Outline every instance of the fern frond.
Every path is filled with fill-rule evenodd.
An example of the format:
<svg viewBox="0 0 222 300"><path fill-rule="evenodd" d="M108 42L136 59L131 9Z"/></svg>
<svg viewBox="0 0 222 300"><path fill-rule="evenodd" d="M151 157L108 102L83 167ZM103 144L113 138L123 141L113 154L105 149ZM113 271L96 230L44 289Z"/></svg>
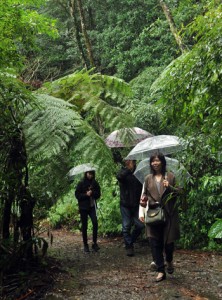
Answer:
<svg viewBox="0 0 222 300"><path fill-rule="evenodd" d="M83 120L75 110L73 105L60 99L50 96L38 94L36 96L37 106L29 108L28 114L23 123L23 127L25 135L27 151L30 163L38 167L38 171L46 176L45 167L55 173L55 169L57 169L61 161L64 161L64 156L66 156L66 164L63 163L59 176L62 174L61 182L66 183L65 175L67 172L72 160L70 153L74 150L82 154L78 158L79 161L93 163L99 166L99 173L105 176L112 173L113 167L113 159L111 151L106 146L104 141L87 122ZM54 166L54 170L52 169L52 165ZM104 159L106 162L104 165Z"/></svg>
<svg viewBox="0 0 222 300"><path fill-rule="evenodd" d="M83 136L83 137L78 143L75 148L75 150L82 154L80 158L82 162L90 162L98 166L99 168L99 173L103 175L102 176L106 177L111 175L114 169L112 151L111 153L110 149L105 145L104 140L89 126L87 124L84 131L88 134Z"/></svg>
<svg viewBox="0 0 222 300"><path fill-rule="evenodd" d="M36 96L36 101L38 105L34 108L30 107L27 115L23 123L23 127L26 139L26 145L30 158L40 154L45 157L50 157L59 153L63 149L67 148L69 142L74 136L76 131L80 129L83 124L83 121L79 114L73 109L73 105L64 101L64 100L55 98L55 97L40 94Z"/></svg>
<svg viewBox="0 0 222 300"><path fill-rule="evenodd" d="M98 73L92 75L93 69L88 71L83 70L64 77L51 83L47 83L42 90L56 97L58 97L73 103L78 109L80 111L90 112L91 116L95 117L99 116L105 128L117 129L120 127L130 127L132 123L130 116L124 112L123 108L127 106L127 101L132 94L130 86L121 79L112 76L102 75ZM115 118L117 122L115 125L112 121L112 128L108 120ZM118 124L119 127L114 126Z"/></svg>
<svg viewBox="0 0 222 300"><path fill-rule="evenodd" d="M99 98L93 97L85 104L83 108L85 111L89 111L95 115L100 116L101 120L105 123L105 128L110 129L112 130L113 128L117 129L132 126L132 119L130 115L125 112L120 108L116 106L111 105L105 101Z"/></svg>

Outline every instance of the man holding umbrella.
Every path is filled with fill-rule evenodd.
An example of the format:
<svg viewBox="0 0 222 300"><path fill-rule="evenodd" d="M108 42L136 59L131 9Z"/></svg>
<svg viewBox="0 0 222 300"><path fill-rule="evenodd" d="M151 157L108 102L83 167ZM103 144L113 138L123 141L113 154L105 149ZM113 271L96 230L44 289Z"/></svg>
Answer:
<svg viewBox="0 0 222 300"><path fill-rule="evenodd" d="M136 168L136 160L125 160L125 166L121 168L121 169L117 175L117 179L119 183L120 189L120 208L122 219L122 230L125 246L127 256L134 256L134 244L141 232L145 225L138 219L140 198L142 190L142 185L140 182L133 174Z"/></svg>

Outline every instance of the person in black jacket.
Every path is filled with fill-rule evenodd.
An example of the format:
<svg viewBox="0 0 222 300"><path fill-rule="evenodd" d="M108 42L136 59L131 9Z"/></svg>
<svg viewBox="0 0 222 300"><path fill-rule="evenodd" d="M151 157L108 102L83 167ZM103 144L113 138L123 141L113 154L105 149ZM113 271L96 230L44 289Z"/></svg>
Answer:
<svg viewBox="0 0 222 300"><path fill-rule="evenodd" d="M127 256L134 256L134 244L141 232L145 225L139 220L139 206L142 189L142 185L140 182L133 174L136 168L136 161L132 160L125 160L125 167L122 167L116 177L119 183L120 189L120 208L122 219L122 230L125 246Z"/></svg>
<svg viewBox="0 0 222 300"><path fill-rule="evenodd" d="M84 173L84 177L78 184L75 191L75 195L78 201L80 215L82 226L82 235L84 246L84 251L89 252L88 238L87 234L88 222L88 216L90 217L92 222L93 228L93 241L92 248L94 251L98 251L100 249L97 243L98 226L98 222L96 212L96 201L101 195L99 183L95 179L95 171L89 171Z"/></svg>

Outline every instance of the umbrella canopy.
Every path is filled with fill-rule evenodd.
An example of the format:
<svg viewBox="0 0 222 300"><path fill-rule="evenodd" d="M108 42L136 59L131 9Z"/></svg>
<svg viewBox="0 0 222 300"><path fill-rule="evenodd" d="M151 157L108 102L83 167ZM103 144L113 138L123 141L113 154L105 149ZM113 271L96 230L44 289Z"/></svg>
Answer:
<svg viewBox="0 0 222 300"><path fill-rule="evenodd" d="M72 168L67 174L68 178L71 179L76 175L90 171L95 171L96 169L96 167L89 163L85 163L87 164L82 164Z"/></svg>
<svg viewBox="0 0 222 300"><path fill-rule="evenodd" d="M114 131L110 134L109 134L105 140L106 145L111 148L117 148L134 146L139 142L149 137L153 136L152 134L138 127L135 127L131 128L124 128L117 130Z"/></svg>
<svg viewBox="0 0 222 300"><path fill-rule="evenodd" d="M164 155L173 153L177 151L182 149L182 141L179 137L171 135L157 135L159 136L155 136L147 138L137 144L129 153L125 159L134 160L141 160L146 158L150 156L157 151L162 152Z"/></svg>
<svg viewBox="0 0 222 300"><path fill-rule="evenodd" d="M178 160L171 158L165 156L166 162L166 170L169 171L173 172L175 174L177 183L179 184L179 186L183 187L186 181L190 176L186 169L185 168ZM139 163L134 173L135 177L143 184L146 176L151 173L150 164L150 158L146 158Z"/></svg>

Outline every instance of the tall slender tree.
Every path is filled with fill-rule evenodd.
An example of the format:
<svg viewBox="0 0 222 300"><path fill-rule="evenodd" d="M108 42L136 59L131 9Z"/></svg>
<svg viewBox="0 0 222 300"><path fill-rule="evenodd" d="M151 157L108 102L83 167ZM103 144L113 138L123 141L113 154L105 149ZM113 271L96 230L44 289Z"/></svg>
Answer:
<svg viewBox="0 0 222 300"><path fill-rule="evenodd" d="M70 15L73 21L74 26L75 36L78 46L80 52L82 57L83 65L84 67L88 69L89 67L88 59L85 54L84 48L82 44L81 35L81 31L79 27L80 27L78 23L77 13L77 9L76 0L69 0L69 7Z"/></svg>
<svg viewBox="0 0 222 300"><path fill-rule="evenodd" d="M79 13L81 24L82 33L84 38L86 48L88 56L88 57L90 64L90 68L95 67L95 65L92 48L91 42L89 36L87 32L84 11L82 3L82 0L75 0L77 3L77 5Z"/></svg>
<svg viewBox="0 0 222 300"><path fill-rule="evenodd" d="M171 12L169 6L167 6L166 2L162 0L159 0L160 5L162 8L167 20L169 24L170 29L178 45L181 52L182 53L184 53L186 51L186 47L183 42L181 36L179 34L177 29Z"/></svg>

